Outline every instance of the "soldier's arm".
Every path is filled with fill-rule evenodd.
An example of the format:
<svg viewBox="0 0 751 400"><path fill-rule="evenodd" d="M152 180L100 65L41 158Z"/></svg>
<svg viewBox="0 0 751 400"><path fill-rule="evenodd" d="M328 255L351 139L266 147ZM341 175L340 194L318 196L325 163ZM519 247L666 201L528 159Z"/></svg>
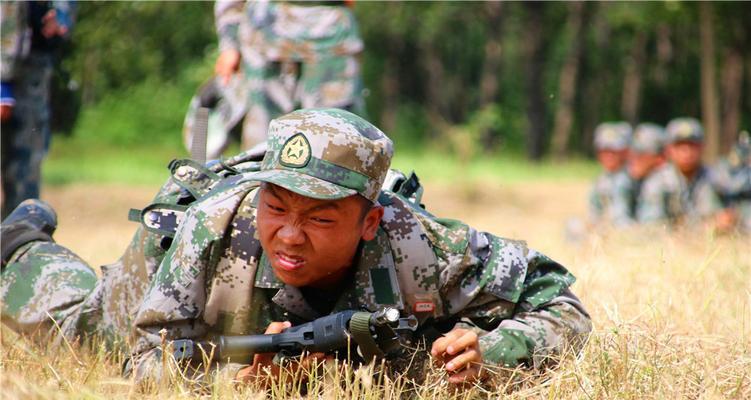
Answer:
<svg viewBox="0 0 751 400"><path fill-rule="evenodd" d="M603 209L603 206L599 196L598 189L598 184L596 181L591 190L589 195L588 208L590 222L597 222L601 217Z"/></svg>
<svg viewBox="0 0 751 400"><path fill-rule="evenodd" d="M522 364L540 366L546 359L581 349L591 329L590 318L581 303L568 287L576 280L563 266L536 252L528 249L523 243L503 239L470 229L467 255L464 259L468 264L456 288L445 288L447 299L454 307L461 306L455 315L470 319L479 329L480 335L479 342L483 361L490 364L512 367Z"/></svg>
<svg viewBox="0 0 751 400"><path fill-rule="evenodd" d="M146 381L150 379L160 379L164 362L170 362L169 356L162 358L162 347L168 341L184 338L203 338L210 328L203 318L209 287L208 282L214 267L212 262L216 257L216 252L222 250L222 241L239 202L244 198L241 192L247 191L247 185L239 185L196 203L187 210L172 242L157 270L137 312L134 320L136 340L133 358L124 371L126 374L135 373L137 381Z"/></svg>
<svg viewBox="0 0 751 400"><path fill-rule="evenodd" d="M698 204L697 205L698 213L702 216L710 216L720 211L724 208L719 194L708 181L707 183L703 185L697 199Z"/></svg>
<svg viewBox="0 0 751 400"><path fill-rule="evenodd" d="M631 201L634 189L633 184L627 174L623 173L617 176L614 185L611 202L610 211L610 219L615 227L625 227L634 224L634 210L632 210Z"/></svg>
<svg viewBox="0 0 751 400"><path fill-rule="evenodd" d="M670 193L663 190L658 176L651 176L644 182L640 197L637 201L636 217L638 222L643 223L653 223L663 221L668 219L668 213L666 207L666 200Z"/></svg>
<svg viewBox="0 0 751 400"><path fill-rule="evenodd" d="M239 27L243 18L247 18L244 10L245 2L232 0L220 0L215 3L214 11L216 28L219 41L219 47L220 53L226 50L240 50L239 37Z"/></svg>

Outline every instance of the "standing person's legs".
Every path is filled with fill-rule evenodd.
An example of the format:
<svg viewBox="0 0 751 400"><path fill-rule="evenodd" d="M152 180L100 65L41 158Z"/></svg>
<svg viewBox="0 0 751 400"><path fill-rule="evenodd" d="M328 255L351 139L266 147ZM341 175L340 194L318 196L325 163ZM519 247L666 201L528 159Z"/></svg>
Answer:
<svg viewBox="0 0 751 400"><path fill-rule="evenodd" d="M267 131L270 120L292 110L294 106L291 95L284 90L284 83L280 77L281 69L281 64L277 62L271 62L261 59L262 55L258 54L259 59L250 62L244 62L242 72L247 81L248 95L247 113L244 118L242 137L242 147L244 151L266 140Z"/></svg>
<svg viewBox="0 0 751 400"><path fill-rule="evenodd" d="M39 197L39 186L42 160L46 154L50 138L49 113L50 82L52 73L52 62L51 55L45 53L32 51L22 65L16 87L16 104L14 108L12 120L3 133L2 183L4 198L2 210L3 218L25 199Z"/></svg>
<svg viewBox="0 0 751 400"><path fill-rule="evenodd" d="M300 79L297 89L297 95L303 108L326 107L345 109L363 116L365 110L362 94L363 88L361 76L360 54L343 56L333 55L322 55L315 60L303 63Z"/></svg>

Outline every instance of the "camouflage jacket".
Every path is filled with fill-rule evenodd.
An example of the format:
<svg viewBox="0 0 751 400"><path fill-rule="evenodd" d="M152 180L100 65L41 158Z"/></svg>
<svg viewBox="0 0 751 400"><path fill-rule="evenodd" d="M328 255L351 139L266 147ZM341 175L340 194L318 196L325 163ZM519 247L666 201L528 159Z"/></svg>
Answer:
<svg viewBox="0 0 751 400"><path fill-rule="evenodd" d="M232 48L242 51L244 57L256 57L260 54L265 59L275 61L312 61L323 55L350 55L362 52L364 45L358 33L358 27L353 13L348 7L335 5L308 5L266 1L229 1L225 0L216 2L215 11L216 26L221 50Z"/></svg>
<svg viewBox="0 0 751 400"><path fill-rule="evenodd" d="M590 218L593 222L609 224L619 227L625 226L631 224L634 220L633 205L636 194L636 184L625 170L620 170L614 173L603 173L596 179L590 195Z"/></svg>
<svg viewBox="0 0 751 400"><path fill-rule="evenodd" d="M734 163L727 159L723 159L716 164L710 171L710 179L722 202L723 207L731 208L735 209L739 220L739 224L742 229L747 232L751 232L751 164Z"/></svg>
<svg viewBox="0 0 751 400"><path fill-rule="evenodd" d="M691 222L710 216L721 208L720 199L711 184L707 168L701 167L695 178L690 182L682 175L672 163L667 163L648 177L643 184L637 209L637 219L641 222L653 222L666 220L673 222L684 220Z"/></svg>
<svg viewBox="0 0 751 400"><path fill-rule="evenodd" d="M375 309L384 306L398 307L404 315L413 315L426 324L464 319L481 332L481 348L486 362L512 366L522 363L539 365L547 356L561 352L569 343L579 343L591 329L589 317L577 298L567 288L576 280L564 267L518 242L479 232L457 221L436 218L397 195L384 191L378 201L385 207L385 214L376 238L362 244L349 281L338 296L332 311L347 309ZM285 285L274 276L257 237L255 225L257 184L247 173L232 184L194 203L184 214L173 242L158 268L135 317L136 343L136 373L141 379L160 375L159 350L160 330L166 329L167 339L200 338L212 334L261 334L270 322L288 320L296 324L322 316L305 298L299 288Z"/></svg>

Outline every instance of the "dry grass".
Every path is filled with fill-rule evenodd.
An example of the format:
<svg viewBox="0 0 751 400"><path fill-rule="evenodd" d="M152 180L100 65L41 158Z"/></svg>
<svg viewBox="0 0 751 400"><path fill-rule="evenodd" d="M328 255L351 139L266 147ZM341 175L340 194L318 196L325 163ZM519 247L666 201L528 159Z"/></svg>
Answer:
<svg viewBox="0 0 751 400"><path fill-rule="evenodd" d="M465 220L476 227L506 236L526 238L532 246L568 265L579 279L574 288L592 315L596 329L580 358L567 357L558 368L541 375L522 371L505 372L498 376L492 394L479 387L454 395L437 374L424 385L413 389L402 380L387 380L369 370L330 368L309 378L309 397L395 399L410 393L417 398L463 398L505 395L514 398L569 398L580 399L751 398L751 240L747 237L716 237L704 230L669 233L658 229L611 232L594 236L574 246L563 241L562 224L568 215L582 215L586 182L555 184L515 184L510 186L467 190L457 198L448 187L430 187L425 201L436 214ZM4 328L0 353L0 389L4 399L53 398L189 398L199 393L179 385L152 391L141 392L129 381L119 377L122 356L98 349L39 349ZM148 200L152 188L107 187L108 200L97 202L82 194L98 189L81 185L45 191L62 216L58 239L90 259L105 263L115 258L126 243L132 226L123 220L102 226L99 222ZM228 398L264 398L264 394L253 388L237 387L228 379L219 378L205 397ZM274 398L299 398L299 384L277 385L271 392ZM96 230L105 234L92 237L79 233Z"/></svg>

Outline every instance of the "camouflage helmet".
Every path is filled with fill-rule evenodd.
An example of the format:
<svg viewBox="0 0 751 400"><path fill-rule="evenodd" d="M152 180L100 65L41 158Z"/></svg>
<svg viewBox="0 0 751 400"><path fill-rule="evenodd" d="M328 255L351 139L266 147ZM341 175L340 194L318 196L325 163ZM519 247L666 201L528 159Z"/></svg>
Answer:
<svg viewBox="0 0 751 400"><path fill-rule="evenodd" d="M630 124L626 122L607 122L605 123L601 123L595 130L595 136L594 143L596 150L613 150L617 151L627 149L629 145L632 131Z"/></svg>
<svg viewBox="0 0 751 400"><path fill-rule="evenodd" d="M663 152L666 140L665 130L658 125L651 123L642 123L635 128L630 148L633 152L642 153L658 154Z"/></svg>
<svg viewBox="0 0 751 400"><path fill-rule="evenodd" d="M268 132L268 149L259 172L254 175L254 179L274 184L304 196L319 199L338 199L359 194L373 202L377 200L381 186L387 174L393 154L393 143L383 132L359 116L340 109L302 109L285 115L271 121Z"/></svg>
<svg viewBox="0 0 751 400"><path fill-rule="evenodd" d="M677 118L670 121L666 129L669 143L673 143L681 141L686 141L702 143L703 142L704 136L702 125L699 121L693 118Z"/></svg>

